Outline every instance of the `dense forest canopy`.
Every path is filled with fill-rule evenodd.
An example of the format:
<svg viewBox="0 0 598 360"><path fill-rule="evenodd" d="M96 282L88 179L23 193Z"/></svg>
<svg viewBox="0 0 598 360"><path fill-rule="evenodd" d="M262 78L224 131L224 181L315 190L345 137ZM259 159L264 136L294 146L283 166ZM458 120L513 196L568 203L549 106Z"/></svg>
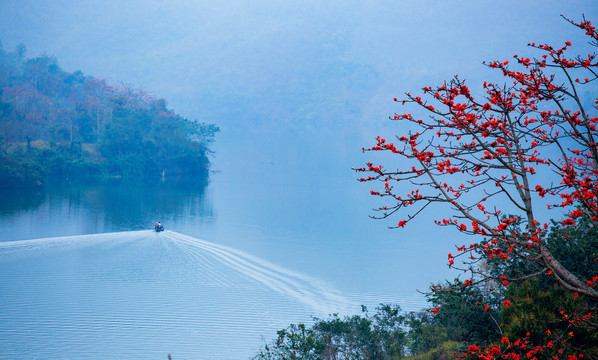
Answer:
<svg viewBox="0 0 598 360"><path fill-rule="evenodd" d="M206 178L209 166L209 145L218 129L215 125L188 120L167 108L166 100L157 98L143 90L124 85L112 86L104 80L85 75L79 71L71 73L62 70L54 57L44 55L29 59L25 57L26 47L20 43L13 52L4 50L0 43L0 184L4 187L14 187L41 184L47 178L70 179L74 178L137 177L157 177L161 174L172 176L189 176Z"/></svg>

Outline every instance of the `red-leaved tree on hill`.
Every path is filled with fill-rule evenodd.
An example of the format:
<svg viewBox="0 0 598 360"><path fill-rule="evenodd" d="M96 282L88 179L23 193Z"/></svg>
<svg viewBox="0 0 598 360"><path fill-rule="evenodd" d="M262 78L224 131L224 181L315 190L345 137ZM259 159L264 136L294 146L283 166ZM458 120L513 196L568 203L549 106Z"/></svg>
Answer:
<svg viewBox="0 0 598 360"><path fill-rule="evenodd" d="M511 67L508 61L487 63L488 67L500 70L506 79L505 84L483 82L484 95L476 98L458 75L438 86L424 87L422 97L407 92L405 100L394 99L402 104L411 103L418 105L428 117L420 117L410 114L395 114L393 120L411 123L404 127L410 130L391 141L378 136L376 145L363 151L385 151L405 159L410 165L396 169L370 163L356 170L364 174L360 181L384 184L370 193L386 200L385 205L377 209L379 218L399 217L396 227L403 227L427 207L437 206L448 215L435 221L439 225L453 227L463 233L476 236L476 242L458 247L458 254L449 254L449 266L457 267L456 258L463 260L461 269L469 271L472 277L464 282L465 286L488 280L504 284L542 273L553 277L560 285L574 293L598 300L598 274L591 278L579 278L556 259L547 246L546 241L550 219L564 217L563 226L575 225L581 216L588 217L592 226L598 226L598 118L596 114L598 99L582 99L579 90L598 81L598 64L595 54L567 56L571 43L567 41L562 47L528 44L541 53L536 59L514 55L517 70ZM535 272L515 278L491 276L480 270L479 263L483 258L507 259L517 257L538 265ZM580 22L568 21L585 32L594 46L598 46L598 31L585 18ZM490 358L514 356L514 352L497 349L484 352L474 347L469 353ZM510 349L513 343L506 339L503 344ZM525 230L515 227L516 222L524 224ZM562 208L557 213L546 211L553 208Z"/></svg>

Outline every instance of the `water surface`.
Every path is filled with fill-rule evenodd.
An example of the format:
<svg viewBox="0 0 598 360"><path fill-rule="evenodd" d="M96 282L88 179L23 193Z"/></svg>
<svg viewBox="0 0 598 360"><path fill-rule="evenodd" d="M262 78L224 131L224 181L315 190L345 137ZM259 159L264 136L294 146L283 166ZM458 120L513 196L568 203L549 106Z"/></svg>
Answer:
<svg viewBox="0 0 598 360"><path fill-rule="evenodd" d="M81 359L116 358L165 358L169 352L176 359L247 359L289 323L309 322L313 316L324 317L331 313L358 314L362 303L373 309L378 303L396 303L406 310L417 310L425 306L425 298L416 291L444 277L446 253L452 251L451 238L422 220L404 231L388 230L389 221L373 221L368 216L376 204L363 184L356 182L351 166L360 165L361 150L347 139L335 144L336 152L329 152L327 138L286 138L267 137L225 144L229 156L217 153L210 183L181 183L167 178L165 182L117 182L89 185L66 183L36 191L14 191L4 194L0 209L0 310L0 358L58 358ZM168 229L159 235L150 230L157 219ZM295 151L263 151L268 148L277 149L291 148ZM261 143L261 149L251 150L254 142Z"/></svg>

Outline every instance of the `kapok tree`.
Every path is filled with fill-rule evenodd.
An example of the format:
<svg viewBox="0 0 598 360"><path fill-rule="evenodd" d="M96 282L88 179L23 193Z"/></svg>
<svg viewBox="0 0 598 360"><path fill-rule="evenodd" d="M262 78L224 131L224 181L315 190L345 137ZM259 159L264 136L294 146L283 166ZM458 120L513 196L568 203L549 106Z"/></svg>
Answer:
<svg viewBox="0 0 598 360"><path fill-rule="evenodd" d="M547 246L546 240L550 218L564 218L563 225L574 225L579 217L587 215L592 226L598 226L598 118L596 114L598 99L583 99L580 90L598 82L598 64L595 54L567 56L572 44L567 42L561 47L528 43L540 53L539 57L530 58L514 55L517 70L512 69L508 61L492 61L486 66L500 71L506 80L503 85L484 81L482 97L474 97L464 80L457 76L437 86L424 87L422 96L407 93L406 98L395 102L417 105L427 117L420 117L410 114L395 114L391 119L407 124L401 124L407 131L390 141L378 136L376 146L362 150L387 152L402 158L401 164L410 164L396 169L371 163L355 170L365 174L361 182L381 182L381 188L371 190L371 194L387 200L384 205L376 209L376 218L400 217L395 227L404 227L416 216L429 207L436 206L447 215L434 221L438 225L452 227L477 239L471 244L458 247L457 255L449 254L449 265L469 272L472 276L463 282L465 286L489 280L507 285L511 281L542 274L550 275L561 285L572 292L598 300L598 274L591 279L580 279L557 260ZM501 260L517 257L536 264L540 270L514 279L503 276L493 277L481 271L479 263L485 257ZM580 23L565 19L584 31L594 46L598 46L598 32L585 17ZM524 230L514 226L515 222L524 224ZM462 265L454 264L457 257L462 259Z"/></svg>

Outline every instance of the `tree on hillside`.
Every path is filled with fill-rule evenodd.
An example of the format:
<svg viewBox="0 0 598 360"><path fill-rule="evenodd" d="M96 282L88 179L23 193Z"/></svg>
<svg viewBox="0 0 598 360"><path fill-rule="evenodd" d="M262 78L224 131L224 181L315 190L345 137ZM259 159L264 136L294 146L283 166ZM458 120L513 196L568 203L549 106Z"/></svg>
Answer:
<svg viewBox="0 0 598 360"><path fill-rule="evenodd" d="M127 86L111 86L106 81L85 75L79 71L68 73L62 70L54 57L44 55L30 59L24 59L24 48L18 48L13 52L4 51L0 45L0 153L1 171L0 184L12 187L33 183L41 184L44 177L59 179L117 177L156 177L160 176L206 178L209 170L209 146L218 130L215 125L197 122L186 119L167 108L166 100L157 98L143 90ZM23 182L29 176L34 180Z"/></svg>
<svg viewBox="0 0 598 360"><path fill-rule="evenodd" d="M91 117L95 119L95 132L97 137L100 137L102 130L102 119L109 118L111 114L107 113L108 107L107 105L109 97L114 93L114 89L108 85L104 79L98 79L92 78L86 80L84 84L84 98L83 107L89 113Z"/></svg>
<svg viewBox="0 0 598 360"><path fill-rule="evenodd" d="M598 301L598 274L581 274L555 256L549 242L551 218L566 218L560 223L564 227L574 227L583 218L587 219L587 227L598 227L598 118L596 114L598 99L583 99L580 91L598 83L598 64L595 54L568 56L572 43L566 42L560 47L532 43L528 45L539 51L539 57L531 58L515 55L516 70L506 61L494 61L487 64L488 68L497 69L504 76L506 83L483 82L483 96L475 96L459 75L437 86L424 87L422 96L407 93L405 99L396 101L402 104L413 104L429 117L421 117L407 113L394 115L392 119L400 122L405 131L392 142L378 136L376 146L363 150L387 152L403 160L396 168L370 163L356 170L364 174L360 182L381 182L381 188L371 190L371 194L382 198L386 202L375 210L378 218L400 217L395 227L403 227L429 207L441 208L447 216L434 220L437 225L453 227L461 233L474 236L478 241L457 248L457 254L448 254L449 266L465 271L470 275L463 282L464 287L485 283L492 288L540 275L550 277L571 294ZM529 271L513 274L488 273L483 265L489 261L504 262L514 258L532 266L526 267ZM475 346L470 349L470 354L494 357L510 356L516 348L532 346L521 339L516 346L505 337L503 345L484 352ZM567 21L584 31L593 46L598 46L598 31L584 17L582 22ZM592 315L577 314L574 322L587 322ZM548 343L540 346L530 357L547 347ZM588 261L598 261L595 253ZM505 300L504 307L512 304Z"/></svg>

